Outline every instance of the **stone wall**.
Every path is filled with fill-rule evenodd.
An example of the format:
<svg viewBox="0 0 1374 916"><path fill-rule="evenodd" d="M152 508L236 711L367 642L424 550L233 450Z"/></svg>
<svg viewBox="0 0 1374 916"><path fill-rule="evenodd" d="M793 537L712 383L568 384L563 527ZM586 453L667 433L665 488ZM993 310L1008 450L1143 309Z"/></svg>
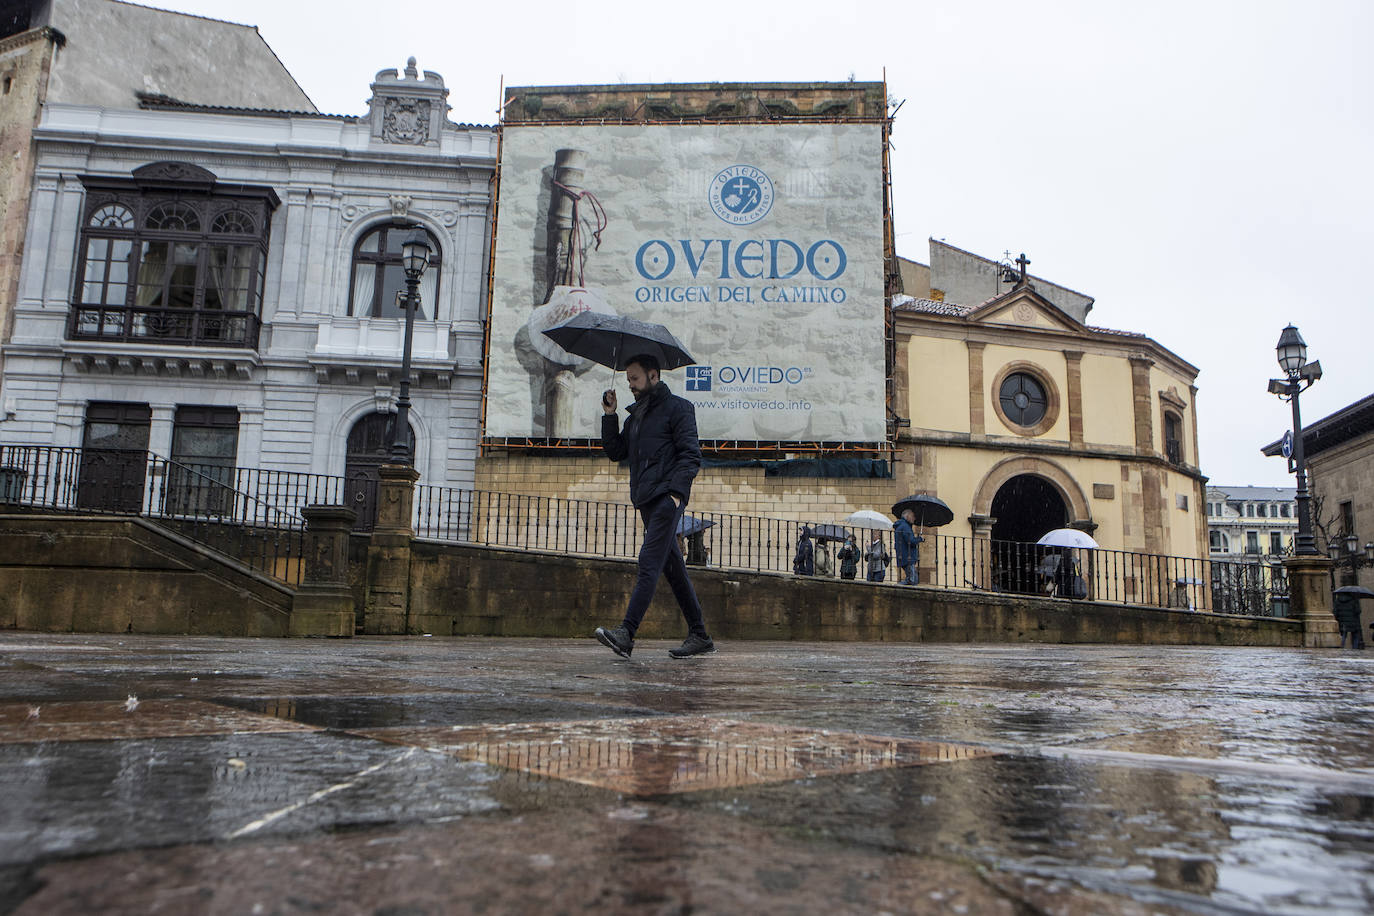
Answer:
<svg viewBox="0 0 1374 916"><path fill-rule="evenodd" d="M1235 617L1079 601L799 578L788 575L695 569L691 574L714 638L939 642L1017 642L1301 646L1302 626L1297 620ZM410 608L411 631L443 635L587 637L596 626L619 624L634 580L634 564L628 561L596 560L416 541L412 548ZM679 638L686 632L666 584L661 586L639 635L646 638Z"/></svg>
<svg viewBox="0 0 1374 916"><path fill-rule="evenodd" d="M290 631L292 590L215 555L140 518L82 518L36 515L0 515L0 628L68 632L114 632L285 637Z"/></svg>

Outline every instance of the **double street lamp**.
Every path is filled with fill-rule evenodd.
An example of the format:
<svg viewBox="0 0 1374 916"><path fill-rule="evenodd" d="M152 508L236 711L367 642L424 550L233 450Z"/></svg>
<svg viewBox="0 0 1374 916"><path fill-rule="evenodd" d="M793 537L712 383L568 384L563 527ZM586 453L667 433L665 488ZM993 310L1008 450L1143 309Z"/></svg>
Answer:
<svg viewBox="0 0 1374 916"><path fill-rule="evenodd" d="M428 265L432 250L425 230L417 226L401 245L402 265L406 279L404 340L399 394L389 450L393 462L401 464L414 464L408 419L411 403L409 396L414 315L419 303L418 284Z"/></svg>
<svg viewBox="0 0 1374 916"><path fill-rule="evenodd" d="M1322 376L1320 361L1308 363L1306 345L1296 327L1290 324L1282 332L1276 348L1278 362L1285 374L1284 379L1270 379L1267 391L1291 402L1293 423L1291 434L1291 462L1297 476L1297 489L1298 531L1295 547L1295 556L1320 556L1314 538L1310 504L1311 497L1308 486L1299 403L1299 394ZM1285 448L1284 455L1289 456L1289 449Z"/></svg>

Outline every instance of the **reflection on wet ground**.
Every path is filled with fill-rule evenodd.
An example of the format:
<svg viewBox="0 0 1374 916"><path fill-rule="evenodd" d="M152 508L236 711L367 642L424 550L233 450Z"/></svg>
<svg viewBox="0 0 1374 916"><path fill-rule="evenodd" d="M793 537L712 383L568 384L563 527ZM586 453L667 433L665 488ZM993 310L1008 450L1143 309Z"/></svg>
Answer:
<svg viewBox="0 0 1374 916"><path fill-rule="evenodd" d="M561 911L1091 913L1364 913L1374 908L1374 656L1303 650L742 643L688 663L672 662L649 640L626 662L588 641L381 639L338 642L0 635L0 912L297 912Z"/></svg>
<svg viewBox="0 0 1374 916"><path fill-rule="evenodd" d="M734 787L970 759L995 752L967 746L802 729L697 716L640 719L614 719L435 729L379 729L367 733L384 740L444 751L465 759L641 796L649 796Z"/></svg>

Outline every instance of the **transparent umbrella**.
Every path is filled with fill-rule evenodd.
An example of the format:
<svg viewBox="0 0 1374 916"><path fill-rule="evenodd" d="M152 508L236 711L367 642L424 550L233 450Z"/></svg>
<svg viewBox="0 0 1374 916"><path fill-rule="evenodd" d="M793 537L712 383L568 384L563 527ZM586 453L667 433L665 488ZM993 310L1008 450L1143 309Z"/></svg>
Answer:
<svg viewBox="0 0 1374 916"><path fill-rule="evenodd" d="M1054 546L1091 549L1098 548L1098 543L1090 536L1081 530L1069 528L1061 528L1050 531L1038 540L1037 544L1044 546Z"/></svg>

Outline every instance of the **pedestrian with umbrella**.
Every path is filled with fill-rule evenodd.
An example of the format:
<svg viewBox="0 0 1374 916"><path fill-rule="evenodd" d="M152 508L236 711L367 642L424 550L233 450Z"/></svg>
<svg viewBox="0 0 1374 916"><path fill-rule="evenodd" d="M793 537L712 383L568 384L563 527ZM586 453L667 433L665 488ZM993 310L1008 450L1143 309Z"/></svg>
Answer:
<svg viewBox="0 0 1374 916"><path fill-rule="evenodd" d="M916 534L913 527L916 517L913 509L905 508L894 526L894 534L896 558L898 569L898 583L914 587L918 582L917 564L919 557L919 544L923 542L924 538Z"/></svg>
<svg viewBox="0 0 1374 916"><path fill-rule="evenodd" d="M1374 598L1374 592L1364 586L1341 586L1334 591L1333 613L1336 618L1341 640L1340 647L1344 650L1348 636L1352 650L1361 650L1365 648L1361 624L1361 611L1360 600L1366 598Z"/></svg>
<svg viewBox="0 0 1374 916"><path fill-rule="evenodd" d="M836 558L840 564L839 571L841 579L852 580L856 578L859 556L859 551L853 534L846 534L843 546L837 551Z"/></svg>
<svg viewBox="0 0 1374 916"><path fill-rule="evenodd" d="M638 559L637 578L621 625L595 629L596 639L622 657L631 657L635 634L654 595L660 575L666 577L688 626L688 634L681 646L668 650L672 658L684 658L716 650L706 629L704 615L676 539L677 527L702 462L694 407L690 401L672 394L660 377L663 366L670 369L696 362L665 327L586 311L562 325L543 332L566 349L623 372L634 399L622 430L617 414L618 402L613 388L602 393L602 448L610 460L629 464L631 501L640 513L645 532Z"/></svg>
<svg viewBox="0 0 1374 916"><path fill-rule="evenodd" d="M899 568L899 581L910 586L918 585L919 544L924 542L923 531L925 527L937 527L953 521L953 513L949 506L936 497L923 494L915 494L898 501L892 508L892 514L898 518L893 530L896 548L896 561ZM919 534L913 526L919 526Z"/></svg>
<svg viewBox="0 0 1374 916"><path fill-rule="evenodd" d="M799 534L793 562L793 571L795 575L804 576L814 575L814 549L810 538L811 532L809 526L804 525L799 528Z"/></svg>

